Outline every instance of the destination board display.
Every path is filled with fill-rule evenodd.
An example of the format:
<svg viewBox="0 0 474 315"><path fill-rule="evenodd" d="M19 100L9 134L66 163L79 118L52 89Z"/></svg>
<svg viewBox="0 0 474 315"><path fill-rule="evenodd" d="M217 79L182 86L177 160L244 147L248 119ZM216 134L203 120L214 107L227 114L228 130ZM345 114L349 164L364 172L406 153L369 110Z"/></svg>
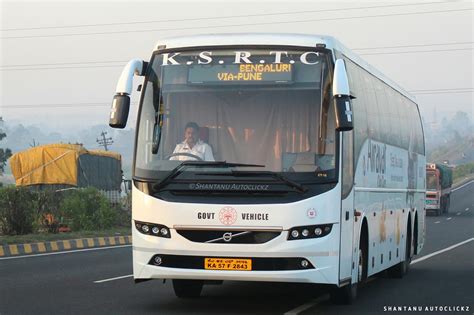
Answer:
<svg viewBox="0 0 474 315"><path fill-rule="evenodd" d="M188 71L188 83L195 84L223 84L236 83L240 84L251 83L287 83L292 82L293 76L293 66L290 64L247 64L225 65L211 65L190 67Z"/></svg>

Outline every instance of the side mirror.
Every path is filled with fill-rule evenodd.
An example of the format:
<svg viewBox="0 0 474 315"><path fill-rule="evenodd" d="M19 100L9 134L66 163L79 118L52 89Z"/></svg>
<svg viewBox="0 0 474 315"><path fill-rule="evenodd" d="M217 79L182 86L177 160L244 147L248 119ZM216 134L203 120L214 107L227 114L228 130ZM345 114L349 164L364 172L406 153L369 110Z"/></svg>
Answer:
<svg viewBox="0 0 474 315"><path fill-rule="evenodd" d="M333 92L335 112L336 122L336 131L349 131L353 129L353 121L352 117L353 113L351 107L351 98L353 98L350 93L349 83L345 66L343 59L337 59L335 65L334 71L333 86Z"/></svg>
<svg viewBox="0 0 474 315"><path fill-rule="evenodd" d="M114 96L110 115L109 126L113 128L118 128L122 129L126 126L128 118L130 106L130 96L123 94L118 94Z"/></svg>
<svg viewBox="0 0 474 315"><path fill-rule="evenodd" d="M133 80L134 75L141 76L145 75L145 73L148 63L138 59L134 59L129 61L122 72L116 88L116 95L114 96L112 106L109 123L110 127L115 128L125 128L127 122L130 106L130 96L132 92Z"/></svg>

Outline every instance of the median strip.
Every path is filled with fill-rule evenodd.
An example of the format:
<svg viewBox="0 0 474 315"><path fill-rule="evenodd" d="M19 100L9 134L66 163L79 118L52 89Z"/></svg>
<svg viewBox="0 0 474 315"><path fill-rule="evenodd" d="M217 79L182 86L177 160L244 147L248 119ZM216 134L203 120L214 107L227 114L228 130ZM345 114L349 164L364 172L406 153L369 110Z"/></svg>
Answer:
<svg viewBox="0 0 474 315"><path fill-rule="evenodd" d="M51 241L21 244L16 244L0 245L0 257L13 257L49 253L74 251L93 248L114 247L112 246L131 245L131 236L113 236L109 237L100 237L65 240Z"/></svg>

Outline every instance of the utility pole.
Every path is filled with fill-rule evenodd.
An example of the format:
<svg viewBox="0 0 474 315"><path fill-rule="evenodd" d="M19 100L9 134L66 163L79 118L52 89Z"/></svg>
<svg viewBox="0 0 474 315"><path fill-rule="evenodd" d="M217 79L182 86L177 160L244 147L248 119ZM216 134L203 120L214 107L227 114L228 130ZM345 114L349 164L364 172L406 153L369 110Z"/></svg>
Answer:
<svg viewBox="0 0 474 315"><path fill-rule="evenodd" d="M99 145L104 147L105 151L108 151L108 146L114 143L111 137L106 138L107 132L103 131L101 133L101 138L96 139L96 141Z"/></svg>

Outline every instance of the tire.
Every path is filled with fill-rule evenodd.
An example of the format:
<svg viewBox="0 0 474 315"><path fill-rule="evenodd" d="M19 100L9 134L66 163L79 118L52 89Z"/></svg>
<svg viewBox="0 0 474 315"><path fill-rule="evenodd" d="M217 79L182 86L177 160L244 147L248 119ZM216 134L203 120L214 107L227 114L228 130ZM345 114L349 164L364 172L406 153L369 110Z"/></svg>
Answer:
<svg viewBox="0 0 474 315"><path fill-rule="evenodd" d="M388 275L393 278L397 278L401 279L402 278L408 273L410 264L412 259L413 247L413 239L411 231L411 225L407 228L406 246L405 255L405 259L401 262L394 266L388 269ZM409 220L409 224L412 224L411 223ZM439 210L438 208L437 212L437 214Z"/></svg>
<svg viewBox="0 0 474 315"><path fill-rule="evenodd" d="M333 289L330 293L330 298L332 303L340 305L348 305L353 304L356 299L358 287L363 285L367 278L367 267L368 269L367 261L368 253L367 242L365 238L361 238L359 245L359 262L357 270L358 274L358 283L352 283L343 287Z"/></svg>
<svg viewBox="0 0 474 315"><path fill-rule="evenodd" d="M445 206L444 213L448 214L449 213L450 201L450 195L448 195L445 200Z"/></svg>
<svg viewBox="0 0 474 315"><path fill-rule="evenodd" d="M357 294L357 283L353 284L351 284L341 287L333 289L330 293L330 299L333 304L340 305L348 305L353 304L356 298Z"/></svg>
<svg viewBox="0 0 474 315"><path fill-rule="evenodd" d="M173 282L173 287L175 294L178 298L196 298L200 297L202 290L204 282L205 281L199 280L187 280L175 279L171 282Z"/></svg>

